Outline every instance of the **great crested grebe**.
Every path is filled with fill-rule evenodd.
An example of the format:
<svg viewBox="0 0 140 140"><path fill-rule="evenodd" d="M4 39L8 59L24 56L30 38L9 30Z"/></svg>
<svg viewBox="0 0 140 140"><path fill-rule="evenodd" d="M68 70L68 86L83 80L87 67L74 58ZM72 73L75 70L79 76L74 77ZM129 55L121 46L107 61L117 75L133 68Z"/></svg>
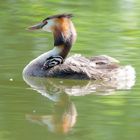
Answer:
<svg viewBox="0 0 140 140"><path fill-rule="evenodd" d="M92 79L97 80L112 79L123 78L124 80L135 79L135 71L133 67L128 65L126 66L121 66L119 65L119 61L111 57L104 55L87 58L80 55L74 55L66 59L67 56L72 46L75 41L77 36L75 28L71 20L72 15L70 14L59 14L61 15L56 15L48 17L45 19L40 23L36 25L29 27L29 30L34 30L41 29L48 32L52 32L54 37L54 48L51 50L41 55L35 59L33 60L24 68L23 73L24 76L46 77L57 77L61 78L82 79Z"/></svg>

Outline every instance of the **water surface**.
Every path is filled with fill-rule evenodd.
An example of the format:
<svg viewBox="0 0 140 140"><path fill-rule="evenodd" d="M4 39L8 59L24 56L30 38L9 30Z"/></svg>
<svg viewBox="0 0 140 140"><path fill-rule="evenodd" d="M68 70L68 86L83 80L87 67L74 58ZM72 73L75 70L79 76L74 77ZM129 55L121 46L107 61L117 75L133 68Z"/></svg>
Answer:
<svg viewBox="0 0 140 140"><path fill-rule="evenodd" d="M82 139L106 140L110 139L115 140L121 139L126 140L140 140L140 98L139 94L140 88L140 77L139 73L140 69L139 57L140 51L140 2L139 0L111 0L107 1L101 0L94 0L84 1L86 0L69 1L59 0L25 1L8 0L0 2L0 15L1 19L0 26L0 98L0 140L23 140L27 139L34 140L42 139L40 140L49 139L55 140L69 139L73 140ZM29 32L25 29L31 25L38 22L47 16L64 12L69 13L74 13L75 17L72 19L75 25L78 33L78 38L76 43L72 49L70 55L77 53L88 56L103 54L109 55L121 61L122 65L130 64L136 69L136 82L131 90L126 90L110 91L108 96L104 96L106 92L98 91L88 95L88 91L84 91L84 96L70 96L65 93L70 93L72 90L72 84L79 84L79 81L67 81L60 79L54 80L50 79L47 83L40 79L39 86L40 88L31 87L25 83L22 77L22 71L24 67L28 62L42 53L51 49L53 44L53 39L52 34L40 32ZM81 87L88 84L87 82L83 82ZM46 96L45 91L50 94Z"/></svg>

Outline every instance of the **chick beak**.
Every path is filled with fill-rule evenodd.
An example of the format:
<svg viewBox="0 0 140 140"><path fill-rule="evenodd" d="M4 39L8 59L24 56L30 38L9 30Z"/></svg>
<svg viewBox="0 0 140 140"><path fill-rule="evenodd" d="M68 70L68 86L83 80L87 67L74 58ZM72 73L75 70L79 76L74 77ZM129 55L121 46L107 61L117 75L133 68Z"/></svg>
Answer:
<svg viewBox="0 0 140 140"><path fill-rule="evenodd" d="M28 30L35 30L40 29L45 25L42 21L41 23L39 23L35 25L29 27Z"/></svg>

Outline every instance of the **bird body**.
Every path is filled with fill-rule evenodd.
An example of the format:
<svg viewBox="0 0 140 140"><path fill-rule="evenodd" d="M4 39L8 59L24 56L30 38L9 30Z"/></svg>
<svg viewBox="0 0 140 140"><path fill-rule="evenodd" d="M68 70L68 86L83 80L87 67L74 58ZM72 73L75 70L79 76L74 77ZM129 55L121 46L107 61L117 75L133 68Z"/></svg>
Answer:
<svg viewBox="0 0 140 140"><path fill-rule="evenodd" d="M79 55L74 55L68 58L67 57L68 54L71 49L72 46L76 40L77 34L74 25L71 20L72 15L70 14L60 14L62 15L57 15L49 17L45 19L40 23L28 28L31 30L41 29L48 32L52 32L54 37L54 48L51 50L41 55L35 59L30 62L24 69L23 71L23 75L33 76L38 77L56 77L61 78L82 79L88 79L99 80L103 80L107 79L107 80L119 78L126 77L123 79L127 79L127 77L132 78L136 77L135 76L135 71L133 67L131 66L121 66L119 65L119 61L111 57L104 55L97 56L89 58ZM129 77L132 76L133 74L133 77Z"/></svg>

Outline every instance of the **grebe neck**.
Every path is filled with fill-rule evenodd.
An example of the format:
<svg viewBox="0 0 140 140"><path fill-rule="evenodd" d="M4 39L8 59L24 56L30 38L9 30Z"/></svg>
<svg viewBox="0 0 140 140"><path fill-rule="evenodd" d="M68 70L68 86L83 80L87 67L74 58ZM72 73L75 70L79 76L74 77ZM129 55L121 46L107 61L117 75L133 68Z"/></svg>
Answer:
<svg viewBox="0 0 140 140"><path fill-rule="evenodd" d="M76 31L72 22L70 21L69 20L69 24L68 24L64 26L64 25L60 28L56 27L53 33L54 37L54 47L56 47L60 49L61 50L59 54L64 59L66 58L72 46L76 39Z"/></svg>

